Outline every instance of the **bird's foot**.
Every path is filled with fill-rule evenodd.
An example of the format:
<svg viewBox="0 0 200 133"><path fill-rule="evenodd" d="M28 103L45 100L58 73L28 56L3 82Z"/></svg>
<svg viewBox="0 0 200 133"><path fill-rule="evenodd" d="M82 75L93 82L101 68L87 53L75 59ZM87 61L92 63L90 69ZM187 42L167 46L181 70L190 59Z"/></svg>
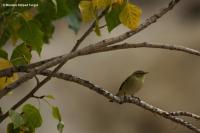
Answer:
<svg viewBox="0 0 200 133"><path fill-rule="evenodd" d="M141 99L140 101L140 98L133 95L130 96L134 99L136 99L140 104Z"/></svg>

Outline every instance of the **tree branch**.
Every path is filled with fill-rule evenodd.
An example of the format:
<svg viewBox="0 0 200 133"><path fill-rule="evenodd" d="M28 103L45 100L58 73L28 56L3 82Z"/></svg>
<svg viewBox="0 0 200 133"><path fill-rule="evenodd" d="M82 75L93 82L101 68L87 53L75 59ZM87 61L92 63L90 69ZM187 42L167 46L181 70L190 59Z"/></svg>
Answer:
<svg viewBox="0 0 200 133"><path fill-rule="evenodd" d="M199 115L188 112L181 111L177 111L175 112L170 112L169 111L170 115L175 116L185 116L193 118L197 120L200 120L200 116Z"/></svg>
<svg viewBox="0 0 200 133"><path fill-rule="evenodd" d="M94 26L95 28L96 22L97 21L94 21L87 31L82 35L80 39L78 39L75 45L72 49L71 52L73 52L77 50L80 45L85 39L93 30ZM101 19L106 13L108 9L105 9L98 17L98 19Z"/></svg>
<svg viewBox="0 0 200 133"><path fill-rule="evenodd" d="M129 97L121 98L116 96L102 88L94 84L87 80L82 79L68 74L60 73L56 73L52 76L54 77L68 81L70 81L81 85L86 87L95 92L107 98L107 99L120 104L125 103L129 103L134 104L144 109L170 120L187 128L195 132L200 133L200 129L199 129L192 124L188 122L181 118L176 117L176 116L185 115L190 116L190 117L195 116L195 117L199 115L193 114L188 112L187 113L177 112L168 112L149 104L146 102L134 97ZM32 97L32 92L30 92L30 93L16 104L12 107L12 109L16 109L17 108L27 100L24 99L28 99L26 97ZM52 72L48 70L45 70L38 74L40 74L46 76L48 76L53 73ZM6 113L0 117L0 122L4 120L8 115L8 112ZM191 116L191 114L193 115Z"/></svg>
<svg viewBox="0 0 200 133"><path fill-rule="evenodd" d="M120 44L107 47L104 47L100 49L97 49L94 53L102 52L106 52L111 51L124 49L135 48L154 48L163 49L170 50L179 51L190 54L200 56L200 51L193 49L183 46L179 45L163 44L159 44L144 42L140 43L133 43L135 44L124 43Z"/></svg>

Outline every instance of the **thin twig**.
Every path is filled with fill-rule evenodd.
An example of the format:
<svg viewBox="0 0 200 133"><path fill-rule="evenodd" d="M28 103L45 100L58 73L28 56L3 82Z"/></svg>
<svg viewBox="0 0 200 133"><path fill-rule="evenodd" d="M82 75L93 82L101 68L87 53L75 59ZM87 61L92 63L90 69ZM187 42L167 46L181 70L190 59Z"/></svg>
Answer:
<svg viewBox="0 0 200 133"><path fill-rule="evenodd" d="M124 43L120 44L107 47L102 47L104 48L98 49L96 50L97 54L99 52L106 52L116 50L126 49L133 48L152 48L165 49L169 50L180 51L186 53L195 55L200 56L200 51L193 49L180 45L164 44L159 44L153 43L144 42L140 43L136 43L132 44L128 43Z"/></svg>
<svg viewBox="0 0 200 133"><path fill-rule="evenodd" d="M178 111L174 112L169 112L170 115L175 116L185 116L193 118L197 120L200 120L200 116L196 114L189 112L181 111Z"/></svg>
<svg viewBox="0 0 200 133"><path fill-rule="evenodd" d="M84 33L80 39L78 39L75 45L72 49L71 52L73 52L78 49L78 48L80 45L91 32L92 32L94 27L95 27L96 23L96 21L94 21L87 31ZM100 19L104 16L108 9L105 9L98 17L98 19Z"/></svg>
<svg viewBox="0 0 200 133"><path fill-rule="evenodd" d="M40 81L38 77L36 76L34 76L36 80L37 86L40 82Z"/></svg>
<svg viewBox="0 0 200 133"><path fill-rule="evenodd" d="M33 95L32 98L41 99L42 99L46 96L42 95L44 96L39 96Z"/></svg>
<svg viewBox="0 0 200 133"><path fill-rule="evenodd" d="M108 26L105 24L101 26L100 25L99 29L102 29Z"/></svg>

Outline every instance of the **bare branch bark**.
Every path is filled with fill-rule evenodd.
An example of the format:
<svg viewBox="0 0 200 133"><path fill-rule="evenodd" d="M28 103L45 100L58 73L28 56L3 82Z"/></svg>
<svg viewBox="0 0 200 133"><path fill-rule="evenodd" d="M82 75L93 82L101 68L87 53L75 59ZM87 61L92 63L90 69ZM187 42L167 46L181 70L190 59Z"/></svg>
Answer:
<svg viewBox="0 0 200 133"><path fill-rule="evenodd" d="M144 42L140 43L134 43L132 44L128 43L124 43L120 44L107 47L102 47L104 48L98 49L96 50L97 54L99 52L106 52L116 50L126 49L133 48L152 48L165 49L170 50L179 51L190 54L200 56L200 51L193 49L183 46L179 45L165 44L159 44L153 43Z"/></svg>
<svg viewBox="0 0 200 133"><path fill-rule="evenodd" d="M175 116L185 116L193 118L197 120L200 120L200 116L196 114L189 112L181 111L177 111L175 112L170 112L169 111L170 115Z"/></svg>

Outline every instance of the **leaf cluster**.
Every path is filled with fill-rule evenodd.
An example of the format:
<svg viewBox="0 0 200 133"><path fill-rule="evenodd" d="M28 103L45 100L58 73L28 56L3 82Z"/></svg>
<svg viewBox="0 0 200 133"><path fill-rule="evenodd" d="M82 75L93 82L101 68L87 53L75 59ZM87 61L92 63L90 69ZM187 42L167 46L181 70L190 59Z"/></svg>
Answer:
<svg viewBox="0 0 200 133"><path fill-rule="evenodd" d="M44 43L48 44L53 35L55 27L53 23L58 19L65 18L68 23L70 28L76 32L77 32L80 27L80 18L78 6L79 0L28 0L24 1L8 0L2 0L0 3L0 57L10 61L14 66L29 64L31 61L32 55L32 51L36 51L40 56L41 54ZM14 4L18 5L23 4L36 4L39 5L35 7L29 6L22 7L18 6L3 6L3 4ZM4 46L9 44L12 43L14 49L10 55L8 53Z"/></svg>
<svg viewBox="0 0 200 133"><path fill-rule="evenodd" d="M0 9L0 57L9 60L12 64L16 66L28 64L31 62L32 55L32 51L36 51L40 55L42 51L43 45L49 43L49 41L52 37L54 32L54 21L63 18L68 22L70 30L71 28L76 34L80 28L81 21L86 22L95 21L95 31L97 35L101 35L98 16L103 10L107 9L105 14L106 25L109 32L110 32L116 27L121 24L123 24L132 30L136 29L139 23L141 14L141 9L137 6L131 3L126 0L28 0L24 1L8 0L2 0L0 3L1 4ZM39 5L36 7L26 6L28 7L12 6L1 6L4 4L35 4ZM8 42L12 43L14 48L11 55L8 54L4 47Z"/></svg>
<svg viewBox="0 0 200 133"><path fill-rule="evenodd" d="M41 114L39 109L38 109L34 106L30 104L23 105L21 113L15 112L17 111L11 110L9 112L9 116L11 120L11 123L8 124L7 129L7 133L35 133L36 129L40 127L42 125L43 121ZM57 128L58 132L61 133L63 132L64 124L63 124L61 115L58 107L54 106L52 106L46 99L42 99L44 100L48 103L51 108L53 118L54 118L58 121ZM53 96L49 95L48 95L43 98L54 99Z"/></svg>
<svg viewBox="0 0 200 133"><path fill-rule="evenodd" d="M134 30L138 27L140 20L142 10L137 6L125 0L83 0L79 3L79 7L81 12L82 18L84 22L90 22L91 20L95 20L96 22L96 24L95 31L97 35L100 35L100 30L99 25L98 14L104 9L108 9L106 13L105 14L106 25L109 32L110 32L116 27L121 24L122 24L133 30Z"/></svg>

